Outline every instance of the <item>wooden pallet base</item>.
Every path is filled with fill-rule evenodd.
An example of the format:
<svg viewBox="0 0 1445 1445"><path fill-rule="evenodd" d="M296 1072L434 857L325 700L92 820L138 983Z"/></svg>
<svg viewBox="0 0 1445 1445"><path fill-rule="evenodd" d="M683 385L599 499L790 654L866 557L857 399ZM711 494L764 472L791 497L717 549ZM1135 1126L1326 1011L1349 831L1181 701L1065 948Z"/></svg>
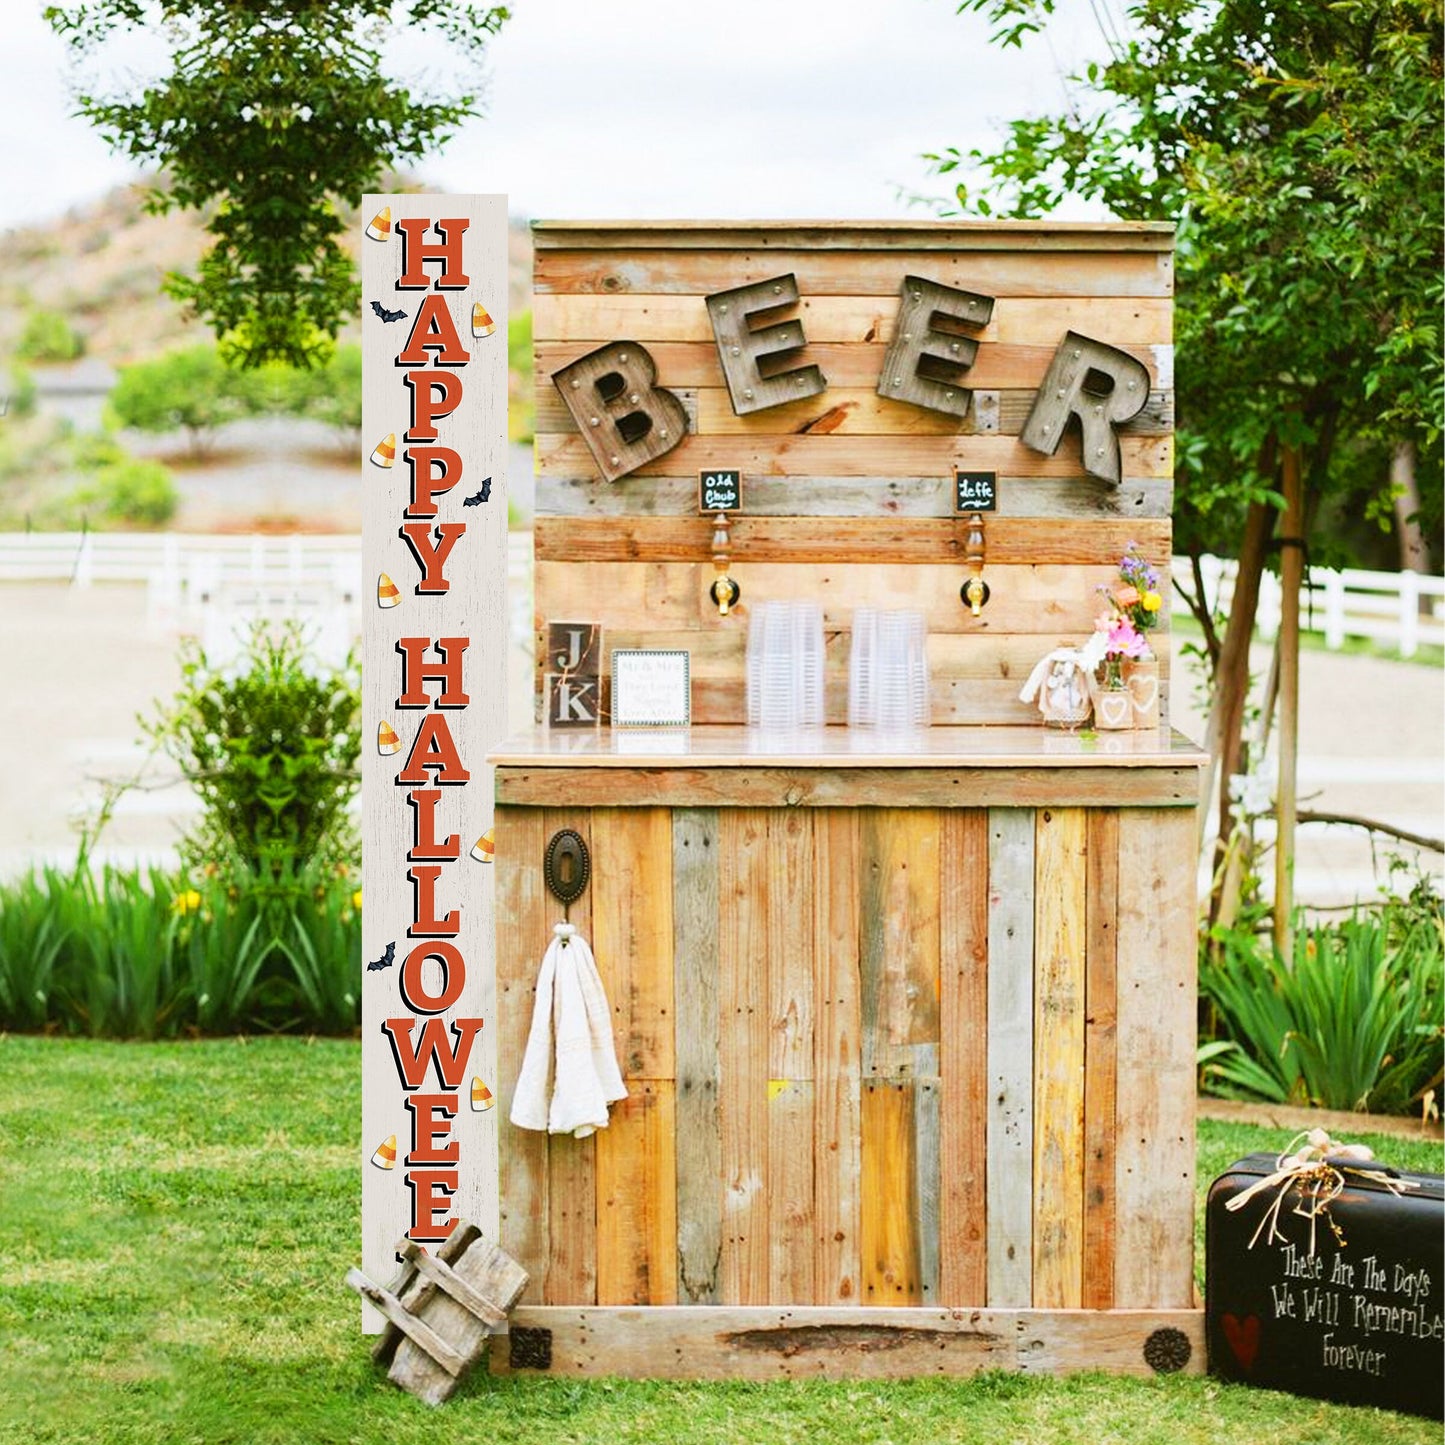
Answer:
<svg viewBox="0 0 1445 1445"><path fill-rule="evenodd" d="M556 1375L678 1379L890 1378L969 1375L984 1369L1010 1369L1032 1374L1062 1374L1093 1368L1125 1375L1205 1371L1202 1310L1122 1311L795 1307L602 1307L520 1306L512 1312L507 1345L498 1337L489 1361L493 1374L540 1368Z"/></svg>

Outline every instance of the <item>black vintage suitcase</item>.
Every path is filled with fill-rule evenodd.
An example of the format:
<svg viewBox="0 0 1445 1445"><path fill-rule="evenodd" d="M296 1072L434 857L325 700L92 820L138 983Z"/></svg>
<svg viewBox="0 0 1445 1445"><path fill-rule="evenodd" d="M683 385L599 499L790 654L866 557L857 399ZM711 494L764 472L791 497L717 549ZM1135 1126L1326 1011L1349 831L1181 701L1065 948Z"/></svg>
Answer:
<svg viewBox="0 0 1445 1445"><path fill-rule="evenodd" d="M1278 1215L1279 1238L1270 1243L1268 1223L1249 1247L1279 1186L1263 1189L1233 1212L1225 1204L1277 1169L1277 1155L1255 1154L1240 1161L1213 1182L1208 1195L1206 1226L1206 1334L1210 1370L1223 1378L1351 1404L1372 1405L1441 1418L1445 1376L1445 1176L1387 1171L1417 1186L1397 1195L1366 1173L1346 1172L1343 1191L1313 1223L1314 1254L1310 1254L1311 1220L1294 1212L1299 1197L1291 1191Z"/></svg>

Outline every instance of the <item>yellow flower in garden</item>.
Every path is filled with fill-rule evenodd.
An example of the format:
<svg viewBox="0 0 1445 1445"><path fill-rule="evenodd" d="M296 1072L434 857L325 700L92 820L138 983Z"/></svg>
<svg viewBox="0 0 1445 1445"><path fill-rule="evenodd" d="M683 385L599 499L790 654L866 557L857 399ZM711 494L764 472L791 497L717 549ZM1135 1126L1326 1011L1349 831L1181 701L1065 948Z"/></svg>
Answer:
<svg viewBox="0 0 1445 1445"><path fill-rule="evenodd" d="M1144 593L1142 597L1142 607L1150 613L1159 611L1162 605L1162 598L1160 593L1151 590Z"/></svg>
<svg viewBox="0 0 1445 1445"><path fill-rule="evenodd" d="M182 915L196 910L200 907L202 899L200 893L192 888L177 893L172 904L173 911Z"/></svg>
<svg viewBox="0 0 1445 1445"><path fill-rule="evenodd" d="M354 910L359 912L362 908L362 890L358 888L352 893L352 905Z"/></svg>

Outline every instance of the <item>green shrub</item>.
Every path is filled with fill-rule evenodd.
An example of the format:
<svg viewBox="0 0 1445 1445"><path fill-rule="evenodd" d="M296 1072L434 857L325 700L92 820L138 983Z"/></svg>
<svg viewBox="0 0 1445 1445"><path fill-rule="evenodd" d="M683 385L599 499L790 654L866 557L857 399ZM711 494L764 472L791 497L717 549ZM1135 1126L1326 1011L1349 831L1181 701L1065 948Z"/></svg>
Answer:
<svg viewBox="0 0 1445 1445"><path fill-rule="evenodd" d="M96 508L104 520L144 527L161 527L173 518L179 503L179 496L170 469L158 461L124 456L120 459L103 464L92 472L91 479L74 494L73 501L82 508Z"/></svg>
<svg viewBox="0 0 1445 1445"><path fill-rule="evenodd" d="M165 433L184 429L189 435L192 452L201 454L215 428L264 408L265 382L255 373L242 373L226 365L214 344L199 344L122 368L109 400L111 411L119 424L149 433Z"/></svg>
<svg viewBox="0 0 1445 1445"><path fill-rule="evenodd" d="M1442 1003L1445 999L1445 952L1438 898L1429 907L1392 904L1327 926L1295 927L1293 956L1285 961L1267 941L1239 931L1214 934L1214 959L1201 964L1201 993L1217 1013L1217 1037L1200 1048L1204 1087L1222 1096L1385 1113L1404 1113L1441 1081Z"/></svg>
<svg viewBox="0 0 1445 1445"><path fill-rule="evenodd" d="M10 366L7 380L0 380L0 413L7 421L27 418L34 414L37 394L36 384L30 371L17 362Z"/></svg>
<svg viewBox="0 0 1445 1445"><path fill-rule="evenodd" d="M76 359L85 353L84 340L62 313L46 310L33 310L28 315L16 347L16 355L21 361L43 363L61 363Z"/></svg>
<svg viewBox="0 0 1445 1445"><path fill-rule="evenodd" d="M313 669L299 625L271 628L260 622L251 629L242 658L228 671L213 667L193 639L182 645L182 687L145 728L152 739L179 767L202 801L203 815L196 829L183 840L182 855L193 868L216 863L228 876L237 870L272 888L291 893L295 875L311 864L346 867L359 855L355 832L347 811L359 785L360 676L353 662L338 670Z"/></svg>
<svg viewBox="0 0 1445 1445"><path fill-rule="evenodd" d="M337 346L327 364L308 371L286 367L269 368L276 391L271 409L320 421L343 435L348 445L353 445L362 423L361 406L362 353L358 344Z"/></svg>

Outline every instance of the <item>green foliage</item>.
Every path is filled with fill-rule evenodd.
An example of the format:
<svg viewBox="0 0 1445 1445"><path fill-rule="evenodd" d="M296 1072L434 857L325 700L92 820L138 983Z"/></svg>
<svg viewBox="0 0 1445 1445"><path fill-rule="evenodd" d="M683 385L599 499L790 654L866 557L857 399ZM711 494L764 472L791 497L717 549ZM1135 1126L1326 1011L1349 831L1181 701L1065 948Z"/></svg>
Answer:
<svg viewBox="0 0 1445 1445"><path fill-rule="evenodd" d="M1068 113L1012 122L1006 144L991 154L950 150L931 157L942 174L976 163L985 179L977 195L964 183L954 193L962 209L1022 216L1047 215L1067 194L1091 198L1121 218L1161 217L1177 219L1178 479L1175 535L1183 550L1232 551L1245 504L1276 495L1280 450L1300 449L1306 490L1315 500L1343 488L1363 501L1387 491L1387 454L1397 441L1415 440L1422 458L1421 493L1437 499L1442 416L1441 215L1445 200L1439 139L1440 0L1307 0L1219 5L1212 0L1138 0L1126 8L1132 38L1113 44L1109 63L1089 66ZM992 19L997 43L1017 45L1045 24L1056 0L963 0L961 7Z"/></svg>
<svg viewBox="0 0 1445 1445"><path fill-rule="evenodd" d="M337 348L325 364L307 371L278 365L266 369L270 392L269 409L320 421L342 434L349 445L354 443L361 426L362 390L362 355L360 346L349 344Z"/></svg>
<svg viewBox="0 0 1445 1445"><path fill-rule="evenodd" d="M510 318L508 326L508 360L509 370L520 375L530 377L533 371L533 315L530 308Z"/></svg>
<svg viewBox="0 0 1445 1445"><path fill-rule="evenodd" d="M182 644L182 687L145 727L152 742L178 765L204 805L199 826L183 841L183 855L191 865L217 864L290 894L296 873L312 863L346 866L356 855L355 831L346 811L359 785L359 673L353 661L338 671L313 667L301 628L293 623L274 630L259 622L252 629L237 667L224 671L211 666L194 640Z"/></svg>
<svg viewBox="0 0 1445 1445"><path fill-rule="evenodd" d="M1430 902L1391 904L1376 913L1359 913L1336 925L1295 928L1293 956L1286 962L1267 941L1242 930L1214 931L1214 957L1201 960L1201 992L1217 1012L1219 1037L1201 1046L1204 1086L1221 1096L1385 1113L1406 1113L1441 1080L1442 1008L1445 1004L1445 937L1438 898Z"/></svg>
<svg viewBox="0 0 1445 1445"><path fill-rule="evenodd" d="M0 1029L59 1031L101 1037L150 1039L265 1029L348 1034L359 1022L360 920L354 881L345 869L303 868L287 896L247 878L238 885L213 868L179 878L157 868L135 871L107 867L93 874L81 860L71 872L46 866L0 886Z"/></svg>
<svg viewBox="0 0 1445 1445"><path fill-rule="evenodd" d="M17 362L10 364L8 382L0 393L0 411L4 411L0 419L11 420L26 419L34 414L37 392L34 378L29 370Z"/></svg>
<svg viewBox="0 0 1445 1445"><path fill-rule="evenodd" d="M192 451L200 454L215 429L263 407L265 390L255 375L247 375L225 364L216 346L202 343L121 368L108 402L118 424L149 433L164 433L184 428L189 433Z"/></svg>
<svg viewBox="0 0 1445 1445"><path fill-rule="evenodd" d="M179 496L170 469L156 460L141 459L123 456L93 468L88 481L71 497L72 504L81 507L88 517L96 509L103 520L142 527L162 527L171 520L179 504Z"/></svg>
<svg viewBox="0 0 1445 1445"><path fill-rule="evenodd" d="M535 437L535 411L532 313L529 309L510 318L508 328L509 438L513 443L530 443Z"/></svg>
<svg viewBox="0 0 1445 1445"><path fill-rule="evenodd" d="M77 359L85 352L84 339L70 324L64 315L50 310L34 310L29 313L16 346L16 355L22 361L40 363L62 363Z"/></svg>
<svg viewBox="0 0 1445 1445"><path fill-rule="evenodd" d="M151 195L152 209L205 208L212 243L194 276L171 275L166 289L208 320L231 354L248 367L279 360L304 368L324 361L340 326L354 315L360 299L353 263L338 241L345 224L336 206L353 203L391 167L399 167L437 149L477 104L470 89L430 97L386 77L381 57L406 28L432 31L444 41L452 64L478 67L489 41L507 17L507 10L439 0L225 0L93 0L83 5L48 7L45 17L80 56L100 47L117 31L157 31L172 41L170 74L125 96L82 92L79 108L114 147L136 162L165 170L171 185Z"/></svg>

